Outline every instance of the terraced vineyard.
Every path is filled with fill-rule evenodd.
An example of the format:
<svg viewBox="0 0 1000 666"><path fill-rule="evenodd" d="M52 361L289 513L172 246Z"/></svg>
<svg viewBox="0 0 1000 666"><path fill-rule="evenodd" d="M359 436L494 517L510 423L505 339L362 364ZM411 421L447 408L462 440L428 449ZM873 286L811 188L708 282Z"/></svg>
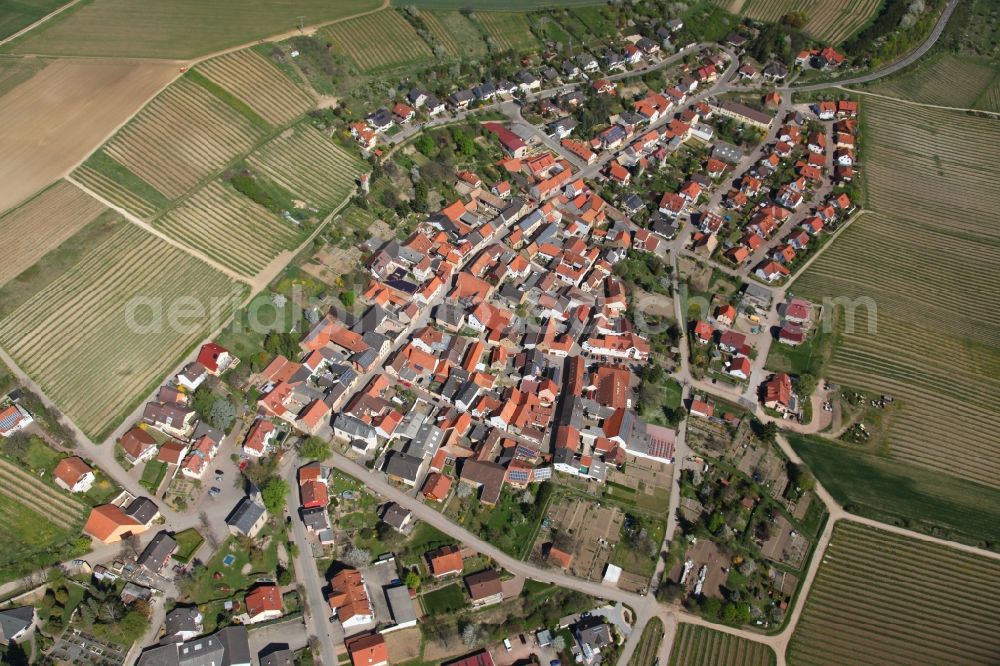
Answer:
<svg viewBox="0 0 1000 666"><path fill-rule="evenodd" d="M481 57L487 53L487 47L477 26L459 11L438 11L432 12L425 10L420 15L426 20L433 34L444 44L446 39L440 34L439 30L451 36L458 46L457 56L475 58Z"/></svg>
<svg viewBox="0 0 1000 666"><path fill-rule="evenodd" d="M1000 112L1000 75L998 75L990 85L984 90L975 104L975 108L978 108L990 111Z"/></svg>
<svg viewBox="0 0 1000 666"><path fill-rule="evenodd" d="M103 205L68 182L61 180L19 207L0 216L0 234L5 240L0 249L0 284L5 283L34 264L48 251L55 248L81 228L107 210Z"/></svg>
<svg viewBox="0 0 1000 666"><path fill-rule="evenodd" d="M835 528L789 646L788 662L797 666L853 666L895 664L913 666L947 664L957 666L995 664L1000 660L1000 632L996 621L1000 610L1000 562L847 522L839 522Z"/></svg>
<svg viewBox="0 0 1000 666"><path fill-rule="evenodd" d="M313 99L265 58L251 49L246 49L218 57L199 65L198 70L211 80L243 101L255 112L273 125L283 125L302 115L314 105Z"/></svg>
<svg viewBox="0 0 1000 666"><path fill-rule="evenodd" d="M500 50L524 51L536 49L539 45L531 31L531 25L526 15L517 13L499 12L485 12L477 11L474 15L475 19L483 26L486 32Z"/></svg>
<svg viewBox="0 0 1000 666"><path fill-rule="evenodd" d="M429 45L418 35L416 31L396 10L388 8L382 11L333 24L324 29L338 51L346 54L363 71L386 69L417 62L430 60L434 57Z"/></svg>
<svg viewBox="0 0 1000 666"><path fill-rule="evenodd" d="M980 96L989 85L996 73L995 68L987 62L975 59L945 54L918 62L916 66L908 69L904 74L884 81L874 86L872 90L880 94L936 105L959 107L973 107Z"/></svg>
<svg viewBox="0 0 1000 666"><path fill-rule="evenodd" d="M361 162L335 144L325 135L311 126L304 124L287 131L266 144L248 158L249 164L283 187L317 208L331 208L339 204L353 188L356 179L363 169Z"/></svg>
<svg viewBox="0 0 1000 666"><path fill-rule="evenodd" d="M243 275L252 276L261 271L278 253L295 245L299 235L297 230L263 207L216 181L212 181L179 206L169 212L156 222L157 227L172 237L202 252L213 259Z"/></svg>
<svg viewBox="0 0 1000 666"><path fill-rule="evenodd" d="M670 666L770 666L776 663L776 657L772 649L764 644L755 642L706 627L680 623L670 658Z"/></svg>
<svg viewBox="0 0 1000 666"><path fill-rule="evenodd" d="M99 439L188 349L209 332L210 324L222 324L221 316L237 304L241 291L233 281L181 250L129 224L16 309L0 326L0 343L69 418L73 419L92 438Z"/></svg>
<svg viewBox="0 0 1000 666"><path fill-rule="evenodd" d="M241 153L249 150L262 136L262 130L254 126L242 115L200 86L187 79L181 79L167 88L110 140L104 149L108 155L171 199L178 197Z"/></svg>
<svg viewBox="0 0 1000 666"><path fill-rule="evenodd" d="M818 0L746 0L739 13L756 20L773 22L778 20L786 14L796 11L800 11L810 15L815 7Z"/></svg>
<svg viewBox="0 0 1000 666"><path fill-rule="evenodd" d="M985 304L984 296L1000 292L1000 259L995 250L1000 241L1000 167L993 158L994 147L1000 144L1000 121L869 97L861 105L866 132L865 163L870 213L863 214L795 283L795 292L820 302L825 297L842 297L858 305L853 330L845 317L841 323L828 371L830 380L895 397L899 408L890 423L887 438L889 456L1000 488L1000 447L994 433L1000 432L1000 415L994 407L1000 403L1000 311ZM877 315L862 306L867 302L877 305Z"/></svg>

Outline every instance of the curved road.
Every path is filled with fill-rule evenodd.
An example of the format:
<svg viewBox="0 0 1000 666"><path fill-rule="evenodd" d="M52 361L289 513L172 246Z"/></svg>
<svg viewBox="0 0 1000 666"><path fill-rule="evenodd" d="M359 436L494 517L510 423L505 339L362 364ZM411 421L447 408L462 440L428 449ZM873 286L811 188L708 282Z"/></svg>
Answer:
<svg viewBox="0 0 1000 666"><path fill-rule="evenodd" d="M873 72L846 80L800 86L789 86L784 89L796 92L806 92L820 90L834 86L844 86L869 82L888 76L905 68L917 61L932 48L939 38L957 5L960 0L949 0L945 8L927 39L913 51L883 68Z"/></svg>

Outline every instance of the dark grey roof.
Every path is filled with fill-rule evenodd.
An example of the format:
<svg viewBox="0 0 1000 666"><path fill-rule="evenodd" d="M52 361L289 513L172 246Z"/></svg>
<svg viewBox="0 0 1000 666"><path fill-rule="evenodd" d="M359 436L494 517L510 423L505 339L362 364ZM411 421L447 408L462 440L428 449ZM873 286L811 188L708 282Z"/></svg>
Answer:
<svg viewBox="0 0 1000 666"><path fill-rule="evenodd" d="M260 666L293 666L295 663L295 655L289 648L281 648L271 651L265 655L263 650L259 658Z"/></svg>
<svg viewBox="0 0 1000 666"><path fill-rule="evenodd" d="M327 514L326 509L322 507L313 507L315 508L302 509L300 513L304 525L313 531L319 531L330 528L330 523Z"/></svg>
<svg viewBox="0 0 1000 666"><path fill-rule="evenodd" d="M207 436L218 444L221 443L225 436L224 432L215 428L204 422L200 422L197 427L196 427L192 436L193 439L198 439L204 436Z"/></svg>
<svg viewBox="0 0 1000 666"><path fill-rule="evenodd" d="M184 643L163 645L144 651L136 662L137 666L240 666L249 665L251 661L247 629L241 625L234 625L207 636L200 637Z"/></svg>
<svg viewBox="0 0 1000 666"><path fill-rule="evenodd" d="M253 526L266 511L265 507L245 495L238 503L231 513L226 519L226 524L238 530L244 534L248 534Z"/></svg>
<svg viewBox="0 0 1000 666"><path fill-rule="evenodd" d="M156 516L159 511L157 506L151 499L144 497L138 497L131 502L125 511L126 514L144 524L149 522Z"/></svg>
<svg viewBox="0 0 1000 666"><path fill-rule="evenodd" d="M388 455L384 470L388 475L404 479L411 481L415 481L419 472L423 459L396 451L391 451Z"/></svg>
<svg viewBox="0 0 1000 666"><path fill-rule="evenodd" d="M404 584L385 589L385 594L394 620L396 624L405 624L416 620L416 616L408 589Z"/></svg>
<svg viewBox="0 0 1000 666"><path fill-rule="evenodd" d="M390 502L385 508L383 512L382 519L384 522L397 529L402 529L403 525L412 514L409 510L402 507L394 502Z"/></svg>
<svg viewBox="0 0 1000 666"><path fill-rule="evenodd" d="M8 643L11 638L27 628L34 622L35 610L33 606L28 605L4 610L0 611L0 642Z"/></svg>
<svg viewBox="0 0 1000 666"><path fill-rule="evenodd" d="M150 541L137 560L138 565L145 568L150 571L157 572L162 568L177 547L177 543L166 531L161 531Z"/></svg>
<svg viewBox="0 0 1000 666"><path fill-rule="evenodd" d="M188 608L176 608L168 614L165 619L165 635L162 643L173 642L173 638L182 632L200 632L202 628L201 614L196 607Z"/></svg>

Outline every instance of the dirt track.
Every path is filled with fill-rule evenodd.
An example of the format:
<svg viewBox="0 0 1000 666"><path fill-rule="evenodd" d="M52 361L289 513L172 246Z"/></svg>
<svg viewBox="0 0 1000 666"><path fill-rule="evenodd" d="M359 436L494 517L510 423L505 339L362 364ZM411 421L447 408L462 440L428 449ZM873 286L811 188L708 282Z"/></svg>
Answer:
<svg viewBox="0 0 1000 666"><path fill-rule="evenodd" d="M5 183L0 193L0 211L7 209L61 177L85 157L111 133L177 74L178 64L167 61L107 61L83 59L67 59L51 63L34 76L0 98L0 182Z"/></svg>

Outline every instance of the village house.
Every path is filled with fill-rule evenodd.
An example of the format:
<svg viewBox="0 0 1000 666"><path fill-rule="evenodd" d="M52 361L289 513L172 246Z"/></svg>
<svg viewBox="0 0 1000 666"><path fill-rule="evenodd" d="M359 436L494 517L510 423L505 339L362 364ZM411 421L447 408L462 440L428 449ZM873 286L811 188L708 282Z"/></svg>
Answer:
<svg viewBox="0 0 1000 666"><path fill-rule="evenodd" d="M95 480L94 470L77 455L61 459L53 471L53 477L57 485L73 493L84 493L90 490Z"/></svg>

